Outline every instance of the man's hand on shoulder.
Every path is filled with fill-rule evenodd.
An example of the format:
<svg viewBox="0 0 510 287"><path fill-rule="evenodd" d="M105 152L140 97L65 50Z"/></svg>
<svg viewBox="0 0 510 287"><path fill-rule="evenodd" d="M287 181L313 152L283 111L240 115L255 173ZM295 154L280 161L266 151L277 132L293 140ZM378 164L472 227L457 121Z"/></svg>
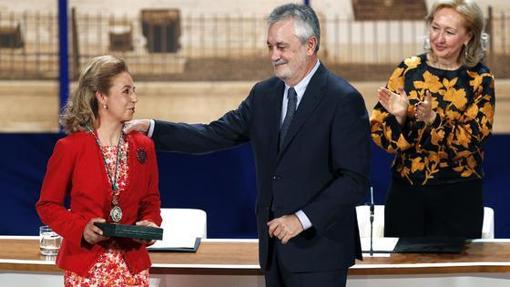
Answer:
<svg viewBox="0 0 510 287"><path fill-rule="evenodd" d="M124 123L124 128L123 130L125 134L127 134L133 131L138 131L147 134L148 131L150 126L150 120L148 119L138 119L134 120L131 120Z"/></svg>
<svg viewBox="0 0 510 287"><path fill-rule="evenodd" d="M303 227L297 216L294 214L289 215L285 215L281 217L273 219L267 223L268 227L268 232L270 237L276 237L281 240L282 244L286 244L289 240L293 238L303 231Z"/></svg>

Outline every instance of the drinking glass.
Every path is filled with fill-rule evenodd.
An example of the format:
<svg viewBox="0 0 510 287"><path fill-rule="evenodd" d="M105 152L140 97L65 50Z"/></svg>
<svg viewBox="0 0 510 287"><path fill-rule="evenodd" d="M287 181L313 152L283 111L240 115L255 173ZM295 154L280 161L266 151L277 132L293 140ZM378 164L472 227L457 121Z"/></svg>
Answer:
<svg viewBox="0 0 510 287"><path fill-rule="evenodd" d="M39 229L40 248L40 252L42 255L49 256L53 256L57 255L59 249L62 241L62 237L56 233L48 226L41 226Z"/></svg>

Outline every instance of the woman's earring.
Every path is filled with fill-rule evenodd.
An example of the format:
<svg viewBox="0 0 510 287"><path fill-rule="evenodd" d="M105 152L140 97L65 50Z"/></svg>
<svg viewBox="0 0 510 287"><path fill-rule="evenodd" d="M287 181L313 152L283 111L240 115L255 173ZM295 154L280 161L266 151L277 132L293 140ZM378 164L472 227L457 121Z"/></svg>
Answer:
<svg viewBox="0 0 510 287"><path fill-rule="evenodd" d="M108 110L108 106L105 104L103 104L103 108L107 110Z"/></svg>
<svg viewBox="0 0 510 287"><path fill-rule="evenodd" d="M429 51L431 49L430 40L428 36L425 36L424 39L423 47L424 51Z"/></svg>
<svg viewBox="0 0 510 287"><path fill-rule="evenodd" d="M489 36L486 32L482 33L480 41L481 46L482 50L482 51L486 51L488 49L489 41Z"/></svg>

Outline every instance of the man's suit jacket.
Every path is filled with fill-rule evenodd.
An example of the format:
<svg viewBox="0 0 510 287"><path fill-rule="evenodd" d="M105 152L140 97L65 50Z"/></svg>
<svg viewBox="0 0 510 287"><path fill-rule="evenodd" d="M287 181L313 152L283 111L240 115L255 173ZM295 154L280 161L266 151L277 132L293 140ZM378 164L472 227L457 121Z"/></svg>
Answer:
<svg viewBox="0 0 510 287"><path fill-rule="evenodd" d="M208 124L187 124L156 121L153 137L157 149L190 153L204 153L231 147L250 140L256 163L258 197L256 204L257 223L259 236L259 258L261 267L265 268L268 260L270 240L268 236L267 222L273 218L303 210L314 226L289 241L287 245L278 246L279 257L288 269L294 272L323 271L344 268L353 265L355 257L361 258L361 254L355 207L365 196L368 188L370 141L368 115L361 95L346 81L334 75L321 65L311 79L288 131L282 149L278 150L282 100L285 86L281 80L275 77L256 84L248 96L237 109L229 112L219 119Z"/></svg>
<svg viewBox="0 0 510 287"><path fill-rule="evenodd" d="M74 272L82 276L86 276L100 254L108 247L109 241L105 241L92 245L83 240L83 231L90 219L98 217L108 219L112 201L112 192L101 152L93 134L86 132L76 132L61 139L56 143L53 153L48 162L46 174L42 186L41 194L36 206L37 211L43 223L49 225L52 229L63 237L63 242L57 257L56 263L62 269ZM157 161L153 142L146 136L138 132L127 135L127 141L129 145L128 156L128 176L126 189L120 193L119 204L123 211L122 224L134 224L138 221L146 219L158 225L161 224ZM136 273L149 268L151 264L148 252L145 246L130 239L115 239L124 252L124 257L130 271ZM64 206L65 198L69 196L71 205L69 210Z"/></svg>

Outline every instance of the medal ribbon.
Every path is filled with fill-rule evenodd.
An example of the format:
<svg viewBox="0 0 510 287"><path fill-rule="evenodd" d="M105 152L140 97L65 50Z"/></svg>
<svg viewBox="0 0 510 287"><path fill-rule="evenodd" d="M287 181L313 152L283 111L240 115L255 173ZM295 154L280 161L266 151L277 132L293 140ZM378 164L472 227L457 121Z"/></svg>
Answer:
<svg viewBox="0 0 510 287"><path fill-rule="evenodd" d="M117 183L118 177L118 173L120 162L121 156L122 158L122 153L120 148L123 142L123 134L122 129L117 146L117 154L115 162L115 167L113 177L110 173L106 159L105 155L103 152L101 143L96 133L90 128L87 129L91 132L94 137L99 148L102 156L104 165L106 170L107 176L110 181L112 192L112 207L110 211L110 217L114 223L119 223L122 218L122 210L119 205L119 197L120 193L119 188Z"/></svg>

